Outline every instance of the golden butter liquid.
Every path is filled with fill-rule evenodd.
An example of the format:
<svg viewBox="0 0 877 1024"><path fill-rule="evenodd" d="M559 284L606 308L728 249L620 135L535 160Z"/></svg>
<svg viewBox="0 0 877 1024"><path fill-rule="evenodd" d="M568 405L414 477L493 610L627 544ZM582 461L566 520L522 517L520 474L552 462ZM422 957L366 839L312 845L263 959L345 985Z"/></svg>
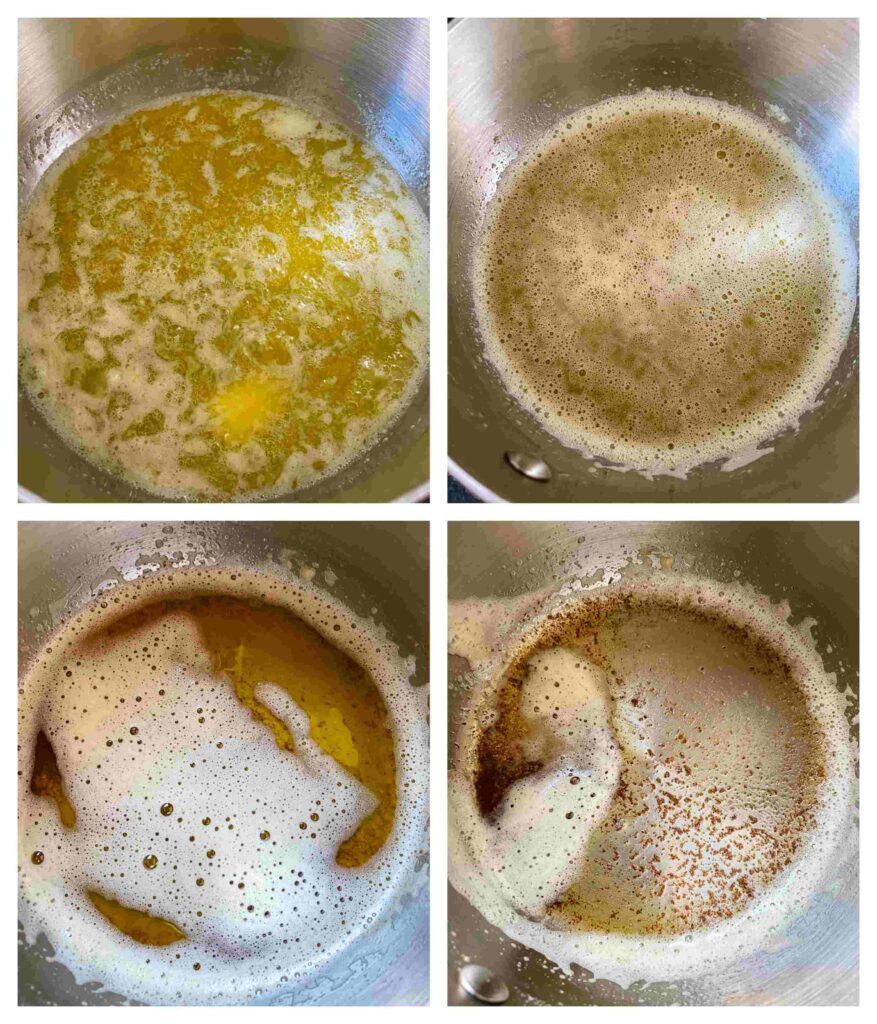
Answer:
<svg viewBox="0 0 877 1024"><path fill-rule="evenodd" d="M24 216L21 235L21 359L23 382L45 416L71 444L100 466L160 495L217 500L278 496L335 471L363 451L401 414L422 378L427 360L428 243L425 216L398 176L365 141L282 100L234 93L196 94L136 112L77 144L46 174Z"/></svg>
<svg viewBox="0 0 877 1024"><path fill-rule="evenodd" d="M139 910L122 906L118 901L106 898L97 892L89 890L87 894L94 907L118 930L140 944L150 946L164 946L185 940L185 934L173 923Z"/></svg>
<svg viewBox="0 0 877 1024"><path fill-rule="evenodd" d="M800 152L753 115L724 103L679 93L645 92L583 109L529 146L507 170L488 208L474 263L475 299L486 352L510 393L549 431L573 448L626 468L682 475L699 464L742 455L796 422L816 402L847 341L855 304L855 254L842 217Z"/></svg>

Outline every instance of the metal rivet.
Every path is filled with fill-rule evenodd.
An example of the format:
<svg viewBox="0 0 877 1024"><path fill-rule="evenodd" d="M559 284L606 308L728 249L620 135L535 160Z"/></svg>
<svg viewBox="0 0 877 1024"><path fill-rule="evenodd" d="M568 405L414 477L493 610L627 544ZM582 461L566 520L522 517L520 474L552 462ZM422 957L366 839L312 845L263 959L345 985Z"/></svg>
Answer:
<svg viewBox="0 0 877 1024"><path fill-rule="evenodd" d="M487 968L476 964L469 964L461 969L459 978L461 986L465 992L474 998L487 1004L498 1005L507 1001L509 997L509 989L505 984L494 972Z"/></svg>
<svg viewBox="0 0 877 1024"><path fill-rule="evenodd" d="M508 463L518 472L530 479L539 482L548 482L552 476L552 472L549 466L542 460L526 453L507 451L505 457Z"/></svg>

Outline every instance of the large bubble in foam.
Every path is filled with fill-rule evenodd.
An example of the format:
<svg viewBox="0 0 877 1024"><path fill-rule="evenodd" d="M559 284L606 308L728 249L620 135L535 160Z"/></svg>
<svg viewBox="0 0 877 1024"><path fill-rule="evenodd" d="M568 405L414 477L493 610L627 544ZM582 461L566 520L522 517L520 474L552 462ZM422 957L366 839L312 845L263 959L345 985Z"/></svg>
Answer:
<svg viewBox="0 0 877 1024"><path fill-rule="evenodd" d="M683 475L697 465L733 456L736 464L754 455L757 446L794 425L818 400L848 340L856 299L856 254L841 213L798 148L752 114L716 100L648 90L633 96L610 99L564 119L529 146L509 168L487 210L473 265L474 295L485 351L510 393L549 431L573 449L631 469Z"/></svg>
<svg viewBox="0 0 877 1024"><path fill-rule="evenodd" d="M28 940L43 932L79 983L97 982L134 1000L166 1004L237 1003L284 989L318 971L387 918L407 890L424 837L428 756L421 693L408 682L412 668L382 631L316 590L256 572L182 570L127 585L96 600L52 637L24 679L20 710L20 913ZM32 791L37 735L49 738L57 762L65 801L75 812L75 828L62 825L56 801ZM264 680L248 690L247 683L260 679L258 623L247 619L251 606L271 620L297 673L290 687L264 663ZM322 692L346 671L350 692ZM295 678L312 687L293 700ZM235 628L251 645L236 643Z"/></svg>

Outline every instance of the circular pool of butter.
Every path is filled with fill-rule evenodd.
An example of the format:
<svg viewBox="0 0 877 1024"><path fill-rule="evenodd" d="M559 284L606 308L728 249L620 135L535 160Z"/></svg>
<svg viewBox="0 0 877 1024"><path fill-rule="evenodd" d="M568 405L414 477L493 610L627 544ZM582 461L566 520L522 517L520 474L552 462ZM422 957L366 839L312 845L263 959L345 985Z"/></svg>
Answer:
<svg viewBox="0 0 877 1024"><path fill-rule="evenodd" d="M239 1004L287 988L317 973L388 917L408 886L425 828L428 759L421 693L409 683L412 667L375 623L363 621L326 595L265 573L193 568L126 584L89 604L48 641L23 680L20 701L19 845L20 915L29 942L42 932L79 983L95 982L130 999L155 1004ZM75 817L61 815L54 800L33 790L34 750L40 734L49 739L63 780L64 798Z"/></svg>
<svg viewBox="0 0 877 1024"><path fill-rule="evenodd" d="M570 972L574 964L619 985L703 978L749 957L783 932L830 881L832 869L854 829L856 754L849 738L848 699L822 665L807 624L790 625L788 605L776 605L747 588L680 576L675 580L621 583L557 600L497 646L497 625L515 617L503 602L468 602L452 629L452 651L470 660L469 696L459 724L450 784L451 881L493 925Z"/></svg>
<svg viewBox="0 0 877 1024"><path fill-rule="evenodd" d="M51 425L76 450L101 468L159 496L187 500L256 500L282 496L337 471L373 447L409 405L426 372L428 349L428 228L425 215L403 181L374 148L344 127L280 98L231 92L187 94L134 111L72 145L44 175L23 216L20 234L20 356L22 385Z"/></svg>

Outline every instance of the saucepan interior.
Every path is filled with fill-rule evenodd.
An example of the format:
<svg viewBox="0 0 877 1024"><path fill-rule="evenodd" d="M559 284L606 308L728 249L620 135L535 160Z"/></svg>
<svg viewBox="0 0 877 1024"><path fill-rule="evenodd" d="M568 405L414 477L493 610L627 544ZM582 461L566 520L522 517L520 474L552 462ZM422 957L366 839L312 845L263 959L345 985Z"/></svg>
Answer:
<svg viewBox="0 0 877 1024"><path fill-rule="evenodd" d="M314 572L312 582L361 616L381 622L403 656L414 656L413 686L427 685L428 542L425 524L307 523L66 523L23 524L20 534L19 662L25 669L55 628L100 593L138 576L200 565L249 569L269 566L282 573ZM313 976L286 981L262 992L258 1002L273 1005L418 1005L428 1001L428 885L426 863L418 863L407 878L400 879L402 896L390 914ZM127 1003L126 998L86 979L75 979L41 934L31 944L19 933L19 1003L25 1005L113 1005Z"/></svg>
<svg viewBox="0 0 877 1024"><path fill-rule="evenodd" d="M853 20L610 19L588 20L462 20L451 27L449 43L449 440L452 472L482 499L518 501L845 501L857 494L858 322L854 320L848 344L818 408L804 417L798 430L770 442L771 453L730 473L703 466L683 480L619 472L564 446L510 398L482 351L470 283L471 259L485 210L504 170L524 147L563 116L608 97L670 87L727 101L767 119L802 148L840 205L854 237L858 229L857 115L858 99L857 21ZM503 457L509 450L541 457L553 471L549 483L534 482L515 472Z"/></svg>
<svg viewBox="0 0 877 1024"><path fill-rule="evenodd" d="M422 19L33 19L20 22L19 173L21 205L25 205L44 171L65 149L96 127L141 105L184 92L209 89L237 89L312 102L367 139L393 165L425 210L429 201L429 99L428 26ZM428 386L425 380L410 406L377 445L340 472L277 500L316 501L417 501L428 494ZM19 402L19 481L22 500L77 501L154 501L155 497L98 469L70 449L47 424L22 391Z"/></svg>
<svg viewBox="0 0 877 1024"><path fill-rule="evenodd" d="M449 600L455 601L490 598L516 599L545 592L591 585L627 564L637 577L650 571L700 576L722 583L746 583L775 602L788 600L793 624L812 617L814 637L826 671L837 673L838 687L849 686L858 695L858 530L855 523L696 523L674 524L620 523L455 523L449 533ZM588 972L588 963L574 964L570 976L540 953L511 940L490 923L452 886L449 892L449 999L458 1005L474 1002L459 985L460 970L471 962L491 969L509 987L511 1005L576 1005L789 1004L855 1005L858 998L858 854L855 847L846 851L826 889L788 928L781 940L734 963L718 977L620 987ZM449 683L449 740L458 734L461 710L466 706L468 663L453 657ZM850 717L851 738L857 740L856 715Z"/></svg>

